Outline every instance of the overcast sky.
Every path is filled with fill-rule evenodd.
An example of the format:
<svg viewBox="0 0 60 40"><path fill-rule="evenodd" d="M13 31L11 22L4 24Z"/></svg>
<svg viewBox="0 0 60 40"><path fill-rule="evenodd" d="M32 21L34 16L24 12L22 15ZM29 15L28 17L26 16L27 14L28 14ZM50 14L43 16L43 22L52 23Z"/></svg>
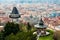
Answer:
<svg viewBox="0 0 60 40"><path fill-rule="evenodd" d="M60 0L0 0L0 3L49 3L60 4Z"/></svg>

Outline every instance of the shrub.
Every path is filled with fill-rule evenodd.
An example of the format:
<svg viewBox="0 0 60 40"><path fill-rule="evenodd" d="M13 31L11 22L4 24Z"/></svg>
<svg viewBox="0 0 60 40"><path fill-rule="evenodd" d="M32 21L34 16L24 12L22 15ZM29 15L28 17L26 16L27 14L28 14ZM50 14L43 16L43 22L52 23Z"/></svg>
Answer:
<svg viewBox="0 0 60 40"><path fill-rule="evenodd" d="M5 40L36 40L36 35L33 35L32 32L18 32L16 35L12 34L8 36L7 36Z"/></svg>
<svg viewBox="0 0 60 40"><path fill-rule="evenodd" d="M4 33L2 32L0 32L0 40L4 40Z"/></svg>
<svg viewBox="0 0 60 40"><path fill-rule="evenodd" d="M27 24L27 30L30 31L31 31L31 27L32 28L29 22Z"/></svg>
<svg viewBox="0 0 60 40"><path fill-rule="evenodd" d="M19 24L14 24L13 22L10 22L6 23L6 24L4 28L5 36L12 34L10 33L16 34L19 30Z"/></svg>
<svg viewBox="0 0 60 40"><path fill-rule="evenodd" d="M47 30L47 33L48 31L51 35L52 34L55 32L53 30Z"/></svg>

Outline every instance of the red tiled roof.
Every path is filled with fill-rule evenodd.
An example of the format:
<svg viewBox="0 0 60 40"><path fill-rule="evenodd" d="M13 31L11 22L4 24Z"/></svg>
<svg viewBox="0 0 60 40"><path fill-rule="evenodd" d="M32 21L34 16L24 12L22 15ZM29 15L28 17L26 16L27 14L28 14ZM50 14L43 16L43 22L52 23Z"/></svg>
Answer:
<svg viewBox="0 0 60 40"><path fill-rule="evenodd" d="M56 26L60 24L60 17L56 17L58 18L51 18L53 19L49 18L45 18L44 21L47 22L48 25L48 23L54 26Z"/></svg>

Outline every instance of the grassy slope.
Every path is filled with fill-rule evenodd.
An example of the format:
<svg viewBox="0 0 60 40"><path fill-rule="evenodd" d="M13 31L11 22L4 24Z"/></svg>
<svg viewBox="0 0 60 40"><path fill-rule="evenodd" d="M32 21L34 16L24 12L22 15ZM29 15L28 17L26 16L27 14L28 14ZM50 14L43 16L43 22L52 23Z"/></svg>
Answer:
<svg viewBox="0 0 60 40"><path fill-rule="evenodd" d="M53 40L53 31L49 30L48 30L50 33L50 35L38 38L40 39L38 40Z"/></svg>
<svg viewBox="0 0 60 40"><path fill-rule="evenodd" d="M41 37L40 36L39 40L53 40L53 31L51 30L46 30L51 33L50 34L49 36ZM22 29L23 31L27 31L26 26L27 25L22 25Z"/></svg>
<svg viewBox="0 0 60 40"><path fill-rule="evenodd" d="M51 36L40 37L40 39L38 40L53 40L53 35L49 35Z"/></svg>

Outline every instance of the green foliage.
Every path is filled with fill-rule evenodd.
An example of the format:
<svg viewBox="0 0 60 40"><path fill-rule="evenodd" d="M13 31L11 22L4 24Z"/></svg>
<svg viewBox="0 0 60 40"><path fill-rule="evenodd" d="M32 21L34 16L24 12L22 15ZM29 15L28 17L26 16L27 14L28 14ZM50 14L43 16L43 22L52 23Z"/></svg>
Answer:
<svg viewBox="0 0 60 40"><path fill-rule="evenodd" d="M26 25L25 25L22 23L19 24L20 28L19 26L20 31L22 31L26 32L27 31L26 27L28 26Z"/></svg>
<svg viewBox="0 0 60 40"><path fill-rule="evenodd" d="M0 34L0 40L4 40L4 36L5 34L6 35L5 40L36 40L36 36L38 35L33 35L33 31L35 31L35 30L29 23L26 25L22 24L18 25L20 24L16 24L12 22L9 22L5 25L4 30L4 35L2 32ZM53 40L53 31L49 30L46 31L50 32L50 35L44 37L40 37L39 40ZM20 26L20 27L19 28L19 26ZM19 31L20 30L22 31ZM27 30L29 31L26 31ZM14 36L14 34L15 34L15 35Z"/></svg>
<svg viewBox="0 0 60 40"><path fill-rule="evenodd" d="M12 31L15 35L20 29L19 28L19 24L14 24L14 27L12 27Z"/></svg>
<svg viewBox="0 0 60 40"><path fill-rule="evenodd" d="M4 40L4 33L2 32L0 32L0 40Z"/></svg>
<svg viewBox="0 0 60 40"><path fill-rule="evenodd" d="M15 34L19 31L19 24L14 24L13 22L9 22L5 25L4 29L5 35L8 35L12 33Z"/></svg>
<svg viewBox="0 0 60 40"><path fill-rule="evenodd" d="M18 32L16 35L12 34L8 36L7 36L5 40L36 40L36 35L31 34L34 32Z"/></svg>
<svg viewBox="0 0 60 40"><path fill-rule="evenodd" d="M30 31L31 31L31 26L28 22L27 24L27 30Z"/></svg>
<svg viewBox="0 0 60 40"><path fill-rule="evenodd" d="M8 35L10 36L6 36L5 40L36 40L36 35L33 35L33 32L29 30L31 30L30 26L31 27L29 23L28 25L20 24L20 25L8 22L5 27L5 32L11 33ZM18 32L15 36L14 33L16 32L18 31ZM17 27L20 26L19 28L16 28L17 25ZM26 29L28 29L27 33L26 30ZM21 31L19 31L20 28ZM28 26L28 27L27 28L27 26Z"/></svg>
<svg viewBox="0 0 60 40"><path fill-rule="evenodd" d="M14 34L11 34L4 39L6 40L15 40L16 39Z"/></svg>
<svg viewBox="0 0 60 40"><path fill-rule="evenodd" d="M51 34L43 37L40 37L39 40L53 40L53 37L54 31L50 30L46 30Z"/></svg>
<svg viewBox="0 0 60 40"><path fill-rule="evenodd" d="M47 30L47 32L51 33L49 34L54 34L54 31L52 30Z"/></svg>

